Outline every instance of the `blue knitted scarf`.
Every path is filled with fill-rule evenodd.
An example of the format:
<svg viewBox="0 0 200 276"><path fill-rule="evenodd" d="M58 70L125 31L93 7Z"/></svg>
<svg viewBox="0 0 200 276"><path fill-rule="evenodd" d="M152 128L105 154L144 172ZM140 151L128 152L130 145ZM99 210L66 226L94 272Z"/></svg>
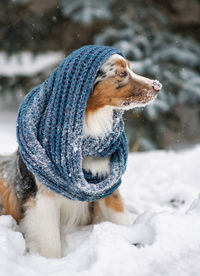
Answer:
<svg viewBox="0 0 200 276"><path fill-rule="evenodd" d="M110 47L89 45L81 48L75 51L64 60L47 79L39 86L30 91L24 99L19 109L17 123L17 137L19 146L19 150L24 161L29 170L37 177L40 182L53 191L66 197L73 200L88 201L94 201L109 195L121 184L121 177L125 170L127 158L127 143L122 118L122 111L114 111L113 116L113 126L112 130L103 136L96 139L91 137L83 138L83 128L86 105L92 89L94 81L101 66L106 60L110 56L116 53L122 55L122 53L116 49ZM107 177L102 179L98 175L92 176L90 172L85 172L82 167L82 159L89 156L96 157L110 157L110 173Z"/></svg>

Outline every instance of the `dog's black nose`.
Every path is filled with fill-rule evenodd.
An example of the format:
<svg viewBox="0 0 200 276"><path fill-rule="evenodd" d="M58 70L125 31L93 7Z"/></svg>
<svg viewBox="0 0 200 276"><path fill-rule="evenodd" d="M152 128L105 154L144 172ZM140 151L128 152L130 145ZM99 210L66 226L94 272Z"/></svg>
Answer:
<svg viewBox="0 0 200 276"><path fill-rule="evenodd" d="M158 92L162 89L162 85L158 80L154 80L153 83L152 88L157 92Z"/></svg>

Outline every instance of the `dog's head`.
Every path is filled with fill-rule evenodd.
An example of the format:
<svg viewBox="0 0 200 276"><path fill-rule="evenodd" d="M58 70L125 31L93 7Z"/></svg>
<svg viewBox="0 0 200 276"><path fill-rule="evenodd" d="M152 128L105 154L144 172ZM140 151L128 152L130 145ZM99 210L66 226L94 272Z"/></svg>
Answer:
<svg viewBox="0 0 200 276"><path fill-rule="evenodd" d="M117 54L114 54L106 60L106 61L101 67L94 82L93 91L88 101L87 105L87 109L91 111L95 111L105 106L111 106L117 109L131 109L131 108L144 106L154 100L162 86L158 81L149 79L138 75L131 71L130 68L129 62L121 56Z"/></svg>

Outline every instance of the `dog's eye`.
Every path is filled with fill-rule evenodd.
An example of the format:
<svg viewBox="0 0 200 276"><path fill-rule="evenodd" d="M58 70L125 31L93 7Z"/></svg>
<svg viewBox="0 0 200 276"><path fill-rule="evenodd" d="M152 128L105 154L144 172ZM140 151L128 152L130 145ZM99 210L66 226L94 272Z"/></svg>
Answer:
<svg viewBox="0 0 200 276"><path fill-rule="evenodd" d="M122 72L118 75L122 78L125 78L127 76L127 72L125 71Z"/></svg>

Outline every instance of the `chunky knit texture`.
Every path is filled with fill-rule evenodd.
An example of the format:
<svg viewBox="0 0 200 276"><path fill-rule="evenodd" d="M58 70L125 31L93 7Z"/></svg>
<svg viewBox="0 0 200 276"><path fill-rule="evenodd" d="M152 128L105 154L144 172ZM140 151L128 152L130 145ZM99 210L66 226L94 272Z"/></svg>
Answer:
<svg viewBox="0 0 200 276"><path fill-rule="evenodd" d="M94 201L109 195L121 184L121 177L125 170L127 158L127 143L124 130L121 111L115 111L113 117L113 127L111 132L105 133L105 135L96 139L91 137L83 138L83 128L86 105L91 92L96 75L101 66L106 60L110 56L116 53L122 55L122 53L116 49L108 47L89 45L81 48L75 51L70 55L61 63L44 83L30 91L24 99L19 109L17 123L17 137L19 146L19 150L24 161L29 170L37 177L39 181L53 191L73 200L88 201ZM110 173L107 178L102 179L97 175L92 177L91 173L83 171L82 166L82 162L83 158L88 156L100 157L106 157L110 156Z"/></svg>

